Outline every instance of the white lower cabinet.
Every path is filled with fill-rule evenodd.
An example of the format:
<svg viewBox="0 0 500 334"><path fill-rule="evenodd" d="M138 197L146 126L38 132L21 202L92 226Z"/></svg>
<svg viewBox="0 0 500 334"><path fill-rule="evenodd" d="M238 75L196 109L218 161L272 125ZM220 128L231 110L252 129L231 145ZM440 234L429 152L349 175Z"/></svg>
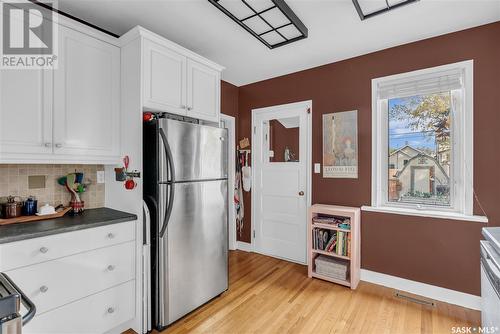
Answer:
<svg viewBox="0 0 500 334"><path fill-rule="evenodd" d="M25 327L23 327L23 334L29 333L38 334L74 334L78 333L85 334L93 334L106 332L134 317L135 311L134 296L135 298L135 280L128 282L74 302L51 311L37 316Z"/></svg>
<svg viewBox="0 0 500 334"><path fill-rule="evenodd" d="M136 241L135 231L136 221L125 222L14 242L0 245L0 271L5 272L33 302L36 307L35 317L23 329L23 333L49 334L56 333L90 333L95 334L108 332L130 320L135 318Z"/></svg>
<svg viewBox="0 0 500 334"><path fill-rule="evenodd" d="M134 278L134 241L128 243L62 258L6 272L22 289L25 294L34 302L37 308L37 314L41 314L55 308L85 296L93 294L108 288L130 280Z"/></svg>

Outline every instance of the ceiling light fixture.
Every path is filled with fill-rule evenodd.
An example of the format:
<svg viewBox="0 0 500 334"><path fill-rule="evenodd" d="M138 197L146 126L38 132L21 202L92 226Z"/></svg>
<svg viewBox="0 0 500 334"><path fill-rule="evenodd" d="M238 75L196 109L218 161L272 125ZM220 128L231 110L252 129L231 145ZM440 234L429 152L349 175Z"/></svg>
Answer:
<svg viewBox="0 0 500 334"><path fill-rule="evenodd" d="M271 49L276 48L308 37L308 29L284 1L285 0L207 0L210 2L251 34L264 44Z"/></svg>
<svg viewBox="0 0 500 334"><path fill-rule="evenodd" d="M352 0L355 7L362 21L363 20L381 14L399 7L404 6L418 1L420 0Z"/></svg>

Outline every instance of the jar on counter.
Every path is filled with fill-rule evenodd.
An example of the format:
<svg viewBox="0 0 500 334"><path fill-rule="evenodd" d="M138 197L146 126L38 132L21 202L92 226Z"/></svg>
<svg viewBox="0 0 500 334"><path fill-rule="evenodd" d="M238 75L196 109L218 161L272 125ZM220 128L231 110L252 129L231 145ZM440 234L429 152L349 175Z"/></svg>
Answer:
<svg viewBox="0 0 500 334"><path fill-rule="evenodd" d="M35 197L34 196L30 196L24 201L23 208L23 214L28 216L33 215L35 215L37 212L37 201Z"/></svg>

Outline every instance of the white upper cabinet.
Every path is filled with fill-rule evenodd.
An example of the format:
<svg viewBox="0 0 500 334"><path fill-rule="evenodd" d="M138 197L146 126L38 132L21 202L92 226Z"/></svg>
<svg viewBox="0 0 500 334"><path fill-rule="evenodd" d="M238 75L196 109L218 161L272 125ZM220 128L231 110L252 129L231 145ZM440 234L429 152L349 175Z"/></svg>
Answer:
<svg viewBox="0 0 500 334"><path fill-rule="evenodd" d="M144 108L154 110L165 111L177 114L186 115L186 57L161 45L148 40L144 40Z"/></svg>
<svg viewBox="0 0 500 334"><path fill-rule="evenodd" d="M79 32L63 27L59 27L59 51L61 55L59 62L59 67L54 74L54 153L67 155L118 156L119 152L119 129L120 115L119 110L120 88L120 53L119 48Z"/></svg>
<svg viewBox="0 0 500 334"><path fill-rule="evenodd" d="M187 104L188 116L209 121L218 122L220 111L220 72L200 63L189 59L187 63Z"/></svg>
<svg viewBox="0 0 500 334"><path fill-rule="evenodd" d="M0 70L0 158L5 154L15 154L21 156L25 154L52 154L52 72L43 70Z"/></svg>
<svg viewBox="0 0 500 334"><path fill-rule="evenodd" d="M120 51L118 40L59 16L58 39L58 67L53 70L0 70L0 163L118 163L120 152Z"/></svg>
<svg viewBox="0 0 500 334"><path fill-rule="evenodd" d="M143 110L165 112L212 122L218 122L220 114L220 83L223 67L139 26L134 28L120 38L122 45L122 50L140 50L142 61L142 104ZM125 66L122 70L133 72L137 62L136 55L129 66Z"/></svg>

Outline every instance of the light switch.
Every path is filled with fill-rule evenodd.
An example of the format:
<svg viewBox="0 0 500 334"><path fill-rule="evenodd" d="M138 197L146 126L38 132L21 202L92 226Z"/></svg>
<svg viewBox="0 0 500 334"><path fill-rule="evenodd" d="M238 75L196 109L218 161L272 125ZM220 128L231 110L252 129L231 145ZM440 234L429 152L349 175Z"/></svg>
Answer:
<svg viewBox="0 0 500 334"><path fill-rule="evenodd" d="M321 164L319 163L315 163L314 166L314 173L319 174L321 173Z"/></svg>
<svg viewBox="0 0 500 334"><path fill-rule="evenodd" d="M96 176L98 185L99 184L105 183L105 172L103 171L97 171Z"/></svg>

